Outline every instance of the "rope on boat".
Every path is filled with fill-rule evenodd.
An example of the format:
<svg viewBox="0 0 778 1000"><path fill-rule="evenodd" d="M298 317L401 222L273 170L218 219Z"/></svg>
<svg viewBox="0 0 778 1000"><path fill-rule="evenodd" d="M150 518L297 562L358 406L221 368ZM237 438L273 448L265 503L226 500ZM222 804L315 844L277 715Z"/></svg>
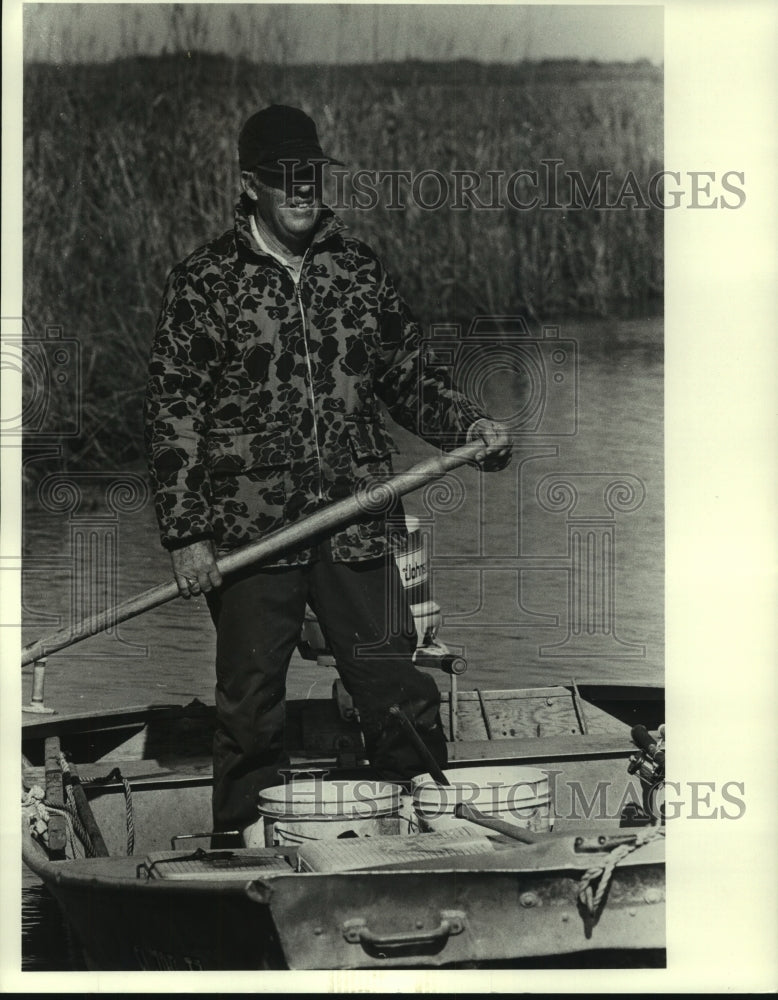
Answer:
<svg viewBox="0 0 778 1000"><path fill-rule="evenodd" d="M91 839L81 825L81 833L77 835L74 820L80 825L80 821L77 816L70 812L70 808L57 806L47 802L45 807L52 813L63 815L65 817L71 854L74 859L80 855L77 846L80 839L84 856L94 856L94 852L90 855L84 839L84 835L92 848Z"/></svg>
<svg viewBox="0 0 778 1000"><path fill-rule="evenodd" d="M615 867L628 855L653 840L664 836L664 829L660 827L652 827L636 835L635 841L620 844L610 852L606 861L587 870L582 877L577 886L577 895L579 900L591 916L595 916L598 911L612 877ZM595 892L592 888L592 883L599 878L599 883Z"/></svg>
<svg viewBox="0 0 778 1000"><path fill-rule="evenodd" d="M127 856L132 856L134 852L135 839L134 816L131 787L127 779L120 775L120 779L124 788L127 840L127 845L126 852Z"/></svg>
<svg viewBox="0 0 778 1000"><path fill-rule="evenodd" d="M46 834L48 825L49 815L48 808L44 805L45 791L38 785L32 785L22 796L21 804L23 809L29 809L28 817L33 834L41 838Z"/></svg>
<svg viewBox="0 0 778 1000"><path fill-rule="evenodd" d="M77 840L73 819L69 807L61 807L45 800L45 792L39 785L33 785L27 792L22 795L22 807L29 810L28 815L33 835L46 844L50 814L57 814L65 817L70 849L73 857L77 857Z"/></svg>
<svg viewBox="0 0 778 1000"><path fill-rule="evenodd" d="M76 806L74 792L70 780L64 782L67 802L66 814L84 848L86 858L98 856L91 837L81 819ZM70 766L64 753L59 753L58 759L63 775L67 778L71 776ZM53 811L58 811L56 806Z"/></svg>
<svg viewBox="0 0 778 1000"><path fill-rule="evenodd" d="M66 806L59 806L45 800L45 793L39 785L32 786L22 797L22 806L30 810L29 819L35 835L42 840L46 837L48 827L49 813L65 815L72 857L77 857L76 842L80 840L85 857L93 857L97 855L91 836L81 820L76 807L73 789L70 782L65 782ZM81 779L81 784L105 784L115 781L122 783L125 800L125 813L127 837L127 856L133 856L135 841L134 808L130 783L123 776L118 768L114 768L107 776L87 779ZM60 753L58 761L64 776L69 776L71 772L65 753Z"/></svg>
<svg viewBox="0 0 778 1000"><path fill-rule="evenodd" d="M120 769L115 766L106 776L81 779L81 784L107 784L113 782L120 782L123 788L125 801L125 817L127 837L127 845L126 852L127 856L132 856L134 852L135 841L134 808L130 783L121 773Z"/></svg>

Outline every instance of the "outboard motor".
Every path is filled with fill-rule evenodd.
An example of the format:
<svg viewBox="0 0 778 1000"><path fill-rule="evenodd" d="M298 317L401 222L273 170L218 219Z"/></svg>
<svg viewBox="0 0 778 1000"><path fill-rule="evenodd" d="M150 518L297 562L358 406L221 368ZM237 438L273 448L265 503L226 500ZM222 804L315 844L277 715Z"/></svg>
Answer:
<svg viewBox="0 0 778 1000"><path fill-rule="evenodd" d="M418 666L434 667L452 675L464 673L467 665L463 658L451 653L449 649L436 639L443 618L438 604L430 598L430 564L428 535L422 531L420 520L415 515L405 514L407 538L395 542L394 555L415 622L418 640L414 661ZM311 609L307 607L298 650L305 659L316 660L323 665L334 665L334 661L316 617Z"/></svg>

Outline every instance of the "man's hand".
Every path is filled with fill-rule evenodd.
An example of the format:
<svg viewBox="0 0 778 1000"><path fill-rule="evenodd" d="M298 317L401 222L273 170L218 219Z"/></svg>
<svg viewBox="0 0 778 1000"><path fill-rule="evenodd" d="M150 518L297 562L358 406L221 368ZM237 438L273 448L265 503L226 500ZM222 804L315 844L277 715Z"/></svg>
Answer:
<svg viewBox="0 0 778 1000"><path fill-rule="evenodd" d="M484 445L484 450L478 453L475 460L479 467L484 471L489 472L502 470L510 463L512 452L512 441L509 428L506 424L484 418L480 418L468 428L467 439L467 444L481 441Z"/></svg>
<svg viewBox="0 0 778 1000"><path fill-rule="evenodd" d="M217 566L214 546L212 540L198 540L185 547L170 552L175 579L182 597L187 598L207 592L222 584L222 576Z"/></svg>

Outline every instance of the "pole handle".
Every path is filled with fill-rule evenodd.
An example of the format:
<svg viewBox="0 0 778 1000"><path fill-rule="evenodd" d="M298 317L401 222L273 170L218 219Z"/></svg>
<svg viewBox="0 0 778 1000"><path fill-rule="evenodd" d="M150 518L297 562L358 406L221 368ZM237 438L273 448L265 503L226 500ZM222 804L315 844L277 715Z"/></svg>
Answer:
<svg viewBox="0 0 778 1000"><path fill-rule="evenodd" d="M257 541L228 553L217 560L218 569L225 575L298 546L315 535L335 529L367 514L377 515L389 509L397 498L416 490L462 465L474 461L484 448L483 442L474 442L444 454L425 460L384 482L376 481L358 490L356 494L330 504L301 521L284 527ZM21 663L22 667L40 658L61 650L172 600L180 595L176 581L168 581L141 593L111 608L55 632L22 648Z"/></svg>

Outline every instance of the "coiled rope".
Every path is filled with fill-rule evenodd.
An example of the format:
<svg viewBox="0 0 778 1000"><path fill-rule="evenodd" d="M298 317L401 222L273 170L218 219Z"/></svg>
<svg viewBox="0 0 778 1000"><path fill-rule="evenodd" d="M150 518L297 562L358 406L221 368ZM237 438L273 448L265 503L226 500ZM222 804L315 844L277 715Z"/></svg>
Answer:
<svg viewBox="0 0 778 1000"><path fill-rule="evenodd" d="M124 777L120 775L120 779L122 783L125 797L125 806L127 839L126 850L127 856L131 856L134 852L135 839L134 816L131 788L129 783Z"/></svg>
<svg viewBox="0 0 778 1000"><path fill-rule="evenodd" d="M71 782L72 778L68 761L64 754L60 752L58 759L63 775L71 780L65 781L65 794L67 802L66 814L84 848L86 857L96 857L96 851L90 834L84 825L79 815L75 800L75 796ZM45 803L49 809L56 812L58 807L52 808L51 804Z"/></svg>
<svg viewBox="0 0 778 1000"><path fill-rule="evenodd" d="M132 856L134 852L135 839L134 810L131 787L129 782L124 778L119 768L113 768L106 776L80 779L82 784L108 784L112 782L120 782L123 788L125 803L125 822L127 838L126 843L126 856Z"/></svg>
<svg viewBox="0 0 778 1000"><path fill-rule="evenodd" d="M58 806L45 800L44 790L39 785L33 785L27 792L22 794L22 807L29 809L29 818L33 834L47 844L48 828L50 813L65 816L68 839L71 854L74 858L78 856L77 845L78 841L75 833L73 819L69 808Z"/></svg>
<svg viewBox="0 0 778 1000"><path fill-rule="evenodd" d="M65 791L67 804L63 807L45 800L45 794L39 786L32 786L29 791L22 796L22 805L31 810L30 820L36 835L42 838L47 830L49 813L65 815L71 852L74 858L78 856L76 845L79 840L83 848L83 854L87 857L96 857L96 852L90 835L80 818L75 802L75 798L71 782L65 781ZM130 783L123 776L118 768L114 768L107 776L80 780L82 784L108 784L114 782L122 783L125 800L126 848L127 857L134 854L135 840L134 808ZM65 754L60 752L58 760L63 775L67 777L71 776L71 770Z"/></svg>
<svg viewBox="0 0 778 1000"><path fill-rule="evenodd" d="M664 828L658 826L649 828L636 834L634 841L624 842L613 849L603 863L589 868L584 874L577 885L577 895L580 902L591 916L596 916L606 892L616 866L631 853L650 842L665 835ZM600 879L595 892L592 887L592 883Z"/></svg>

